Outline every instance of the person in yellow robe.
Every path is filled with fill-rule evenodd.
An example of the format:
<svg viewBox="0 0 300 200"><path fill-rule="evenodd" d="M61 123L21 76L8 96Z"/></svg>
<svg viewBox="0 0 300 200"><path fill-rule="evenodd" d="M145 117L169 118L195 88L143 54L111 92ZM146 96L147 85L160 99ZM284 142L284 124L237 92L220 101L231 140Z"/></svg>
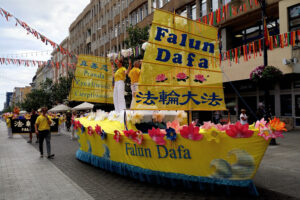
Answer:
<svg viewBox="0 0 300 200"><path fill-rule="evenodd" d="M45 138L46 142L48 158L53 158L55 154L51 154L51 146L50 142L51 138L50 126L52 122L50 118L47 114L47 108L43 107L41 111L42 113L41 115L37 117L35 124L35 128L36 132L39 136L39 148L41 156L42 158L43 156L43 142Z"/></svg>
<svg viewBox="0 0 300 200"><path fill-rule="evenodd" d="M113 61L111 63L113 70L112 69L113 73L114 81L115 82L114 87L113 100L116 113L126 109L125 96L125 87L126 69L123 65L123 58L119 58L121 59L116 59L115 62L118 69L114 73L115 69Z"/></svg>
<svg viewBox="0 0 300 200"><path fill-rule="evenodd" d="M138 83L140 75L140 69L141 63L139 60L134 62L134 66L132 70L132 65L130 60L129 63L128 75L131 80L131 84L132 98L131 106L133 105L133 101L136 94L136 92L138 88Z"/></svg>

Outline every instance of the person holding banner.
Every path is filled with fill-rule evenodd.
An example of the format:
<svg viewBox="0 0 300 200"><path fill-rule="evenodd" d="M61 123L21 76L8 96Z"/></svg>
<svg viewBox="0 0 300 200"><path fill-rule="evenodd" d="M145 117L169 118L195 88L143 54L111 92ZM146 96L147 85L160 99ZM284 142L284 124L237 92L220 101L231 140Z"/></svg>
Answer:
<svg viewBox="0 0 300 200"><path fill-rule="evenodd" d="M113 61L111 61L111 65L113 69L113 75L115 83L114 87L113 100L116 113L126 109L125 98L124 94L125 92L125 87L126 69L123 65L123 58L119 58L121 59L116 59L115 62L118 68L116 72L114 72L114 65Z"/></svg>
<svg viewBox="0 0 300 200"><path fill-rule="evenodd" d="M130 79L131 79L131 83L132 99L131 106L132 106L136 92L138 88L138 82L140 74L140 68L141 64L140 60L134 62L134 67L132 70L132 64L130 59L129 62L129 68L127 72Z"/></svg>

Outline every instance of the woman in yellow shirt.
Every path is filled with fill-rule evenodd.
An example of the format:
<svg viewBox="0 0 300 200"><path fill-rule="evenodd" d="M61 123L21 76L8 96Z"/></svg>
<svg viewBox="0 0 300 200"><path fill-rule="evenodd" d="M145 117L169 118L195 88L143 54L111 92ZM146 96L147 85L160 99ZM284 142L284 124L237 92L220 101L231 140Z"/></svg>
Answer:
<svg viewBox="0 0 300 200"><path fill-rule="evenodd" d="M135 68L131 69L132 67L131 60L129 63L128 75L131 80L132 99L131 106L133 106L133 101L136 94L136 92L138 88L138 82L140 74L140 68L141 64L139 60L134 62L134 67Z"/></svg>
<svg viewBox="0 0 300 200"><path fill-rule="evenodd" d="M116 72L114 72L114 64L112 60L111 64L113 69L113 75L115 83L114 88L113 98L115 110L117 112L119 112L126 109L125 98L124 94L125 92L125 83L126 73L126 69L127 68L123 67L123 59L121 58L122 59L117 59L115 62L118 68Z"/></svg>

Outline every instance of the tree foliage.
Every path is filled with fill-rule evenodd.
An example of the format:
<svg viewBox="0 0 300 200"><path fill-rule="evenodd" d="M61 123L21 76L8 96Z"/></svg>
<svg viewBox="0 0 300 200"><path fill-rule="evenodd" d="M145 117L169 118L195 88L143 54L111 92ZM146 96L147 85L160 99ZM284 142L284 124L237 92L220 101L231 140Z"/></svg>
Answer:
<svg viewBox="0 0 300 200"><path fill-rule="evenodd" d="M137 27L139 26L134 26L134 28L131 24L127 29L128 33L128 38L126 38L125 43L128 47L135 47L142 44L146 41L148 41L149 35L149 26L147 26L143 28Z"/></svg>
<svg viewBox="0 0 300 200"><path fill-rule="evenodd" d="M40 85L40 87L36 89L34 89L29 93L26 96L25 101L20 104L20 107L24 110L28 111L29 112L33 109L37 110L37 109L42 107L45 106L49 108L56 104L63 103L67 98L69 94L71 87L73 77L73 73L69 73L67 77L60 77L58 82L53 84L52 80L48 79Z"/></svg>

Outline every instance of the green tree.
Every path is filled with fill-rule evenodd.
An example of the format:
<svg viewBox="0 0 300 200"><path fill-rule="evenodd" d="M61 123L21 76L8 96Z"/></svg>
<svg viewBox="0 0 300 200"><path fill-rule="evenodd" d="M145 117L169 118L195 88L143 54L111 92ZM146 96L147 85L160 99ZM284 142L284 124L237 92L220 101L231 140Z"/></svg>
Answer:
<svg viewBox="0 0 300 200"><path fill-rule="evenodd" d="M34 89L29 93L26 96L25 101L21 103L20 107L25 110L29 112L33 109L37 109L44 106L50 108L54 105L61 103L63 103L67 98L69 94L72 82L73 77L73 73L69 73L67 77L60 77L58 82L57 83L53 83L51 79L46 79L46 81L42 83L40 88L36 89Z"/></svg>
<svg viewBox="0 0 300 200"><path fill-rule="evenodd" d="M131 24L127 29L128 34L128 38L125 39L125 44L129 47L135 47L142 44L147 41L148 41L149 35L149 26L147 26L143 28L137 27L139 26L134 26L134 28Z"/></svg>

